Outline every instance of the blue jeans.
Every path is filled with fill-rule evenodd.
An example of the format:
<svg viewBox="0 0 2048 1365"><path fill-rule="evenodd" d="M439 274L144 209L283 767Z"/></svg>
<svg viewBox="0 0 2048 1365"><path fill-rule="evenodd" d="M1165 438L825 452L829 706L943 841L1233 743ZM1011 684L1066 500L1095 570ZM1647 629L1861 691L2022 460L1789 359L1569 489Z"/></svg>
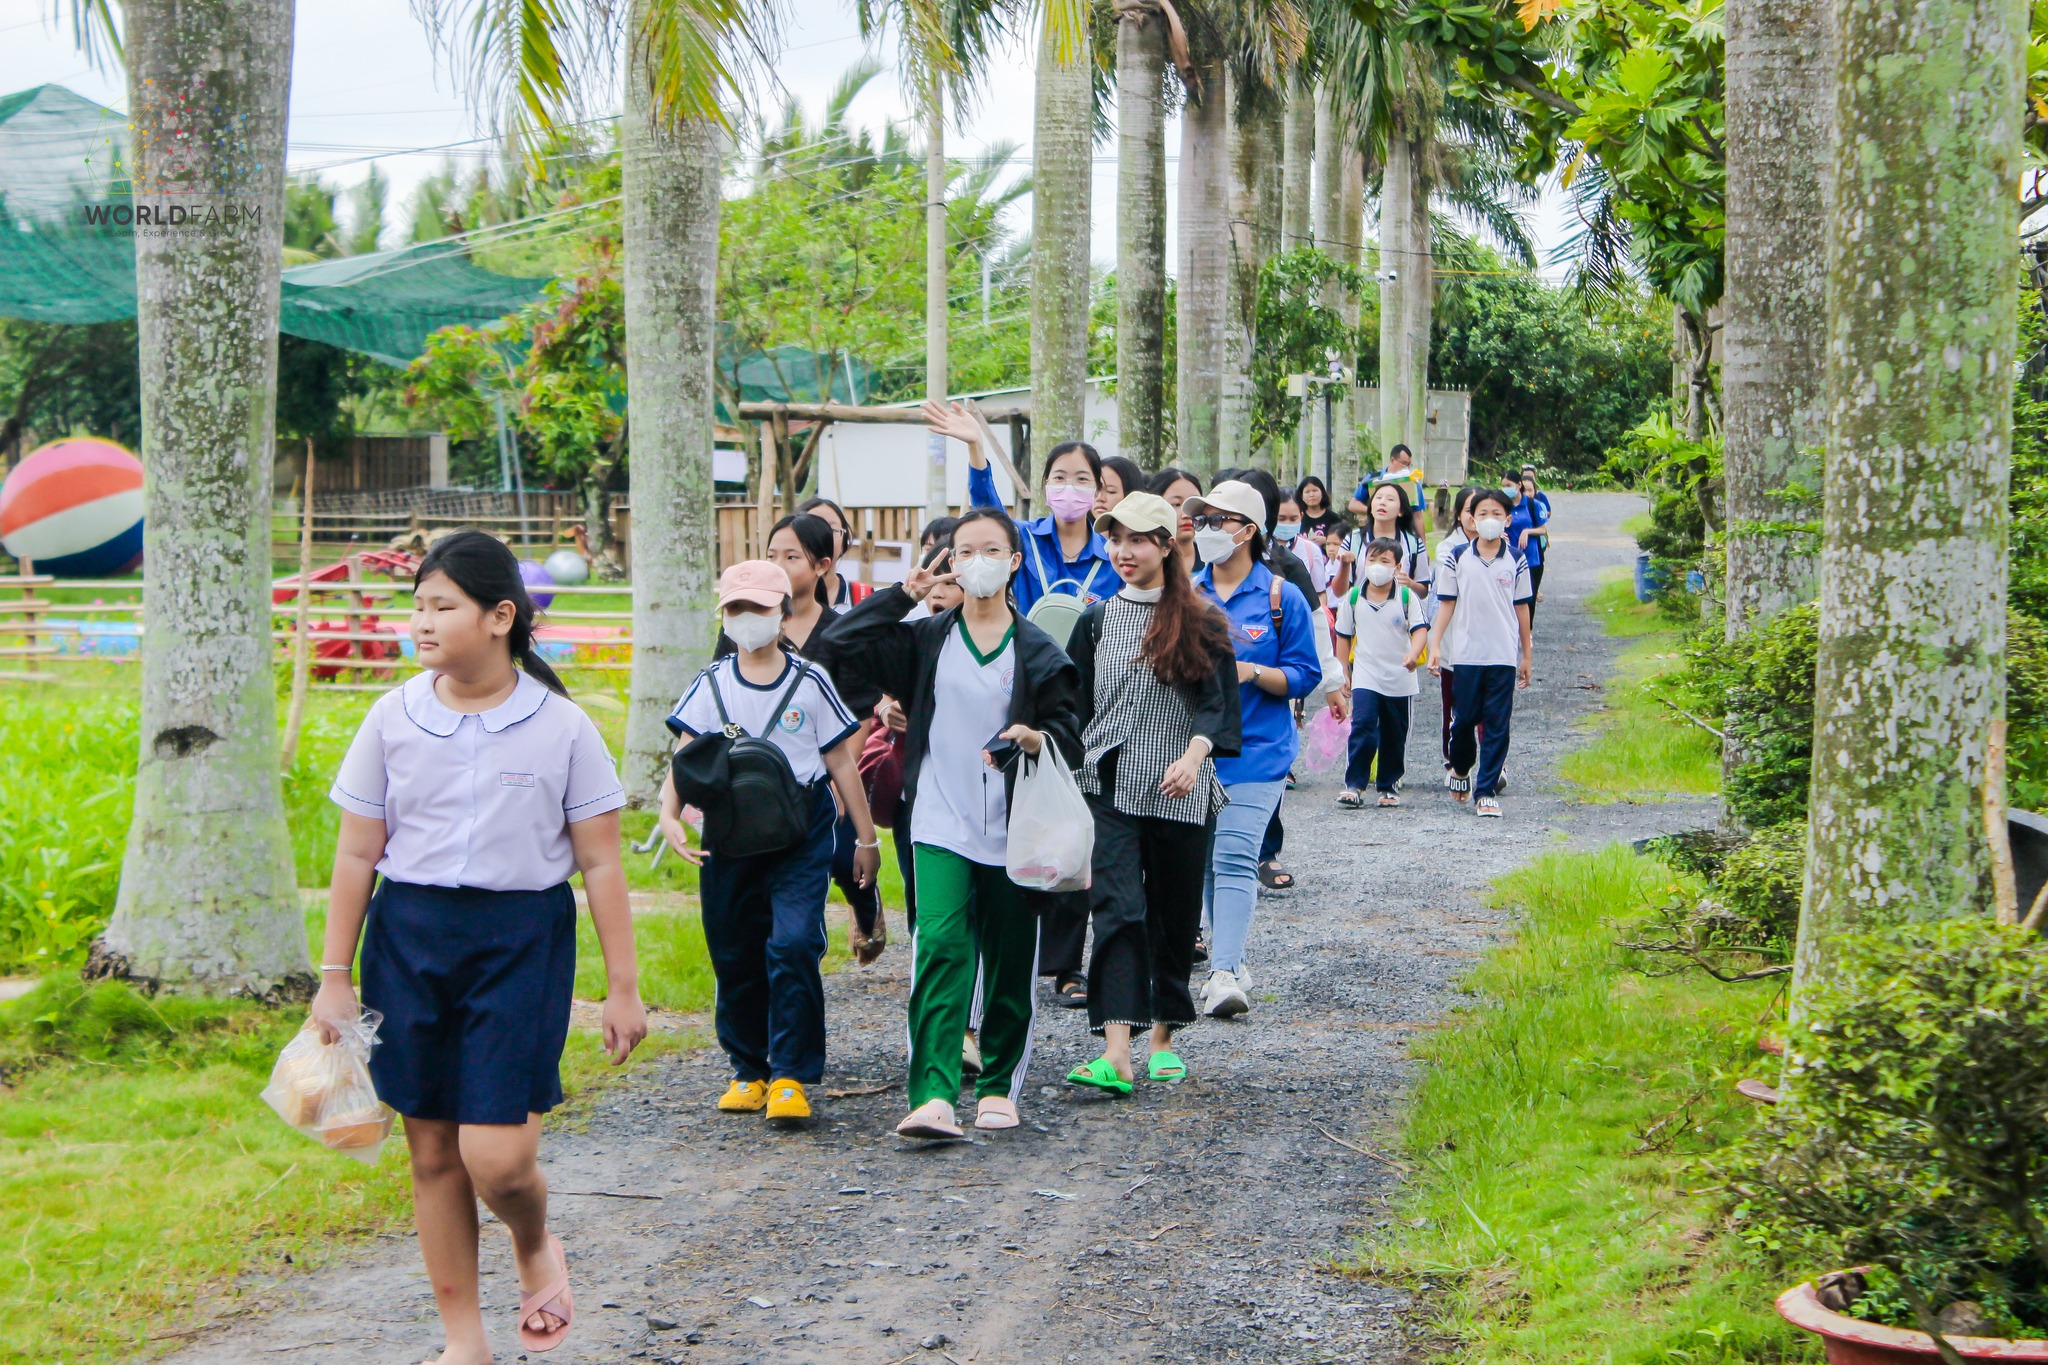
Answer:
<svg viewBox="0 0 2048 1365"><path fill-rule="evenodd" d="M1244 950L1259 893L1258 856L1263 835L1285 792L1285 780L1242 782L1224 788L1230 801L1218 812L1209 870L1205 882L1205 903L1212 929L1212 969L1235 971L1243 964Z"/></svg>
<svg viewBox="0 0 2048 1365"><path fill-rule="evenodd" d="M835 806L827 786L819 784L811 828L803 844L781 852L737 859L708 854L700 872L700 894L707 947L716 979L715 1028L738 1081L792 1079L809 1086L822 1080L826 1045L823 986L819 966L827 944L824 909L834 851Z"/></svg>

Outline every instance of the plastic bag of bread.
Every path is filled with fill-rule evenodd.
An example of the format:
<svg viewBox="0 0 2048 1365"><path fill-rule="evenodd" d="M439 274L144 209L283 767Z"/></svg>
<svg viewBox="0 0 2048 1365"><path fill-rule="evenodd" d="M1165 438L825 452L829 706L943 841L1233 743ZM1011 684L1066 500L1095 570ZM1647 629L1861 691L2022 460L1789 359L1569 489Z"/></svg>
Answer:
<svg viewBox="0 0 2048 1365"><path fill-rule="evenodd" d="M322 1043L317 1024L309 1018L295 1037L283 1048L261 1097L289 1125L326 1146L367 1164L375 1163L391 1131L394 1111L377 1097L366 1065L382 1016L374 1010L363 1010L354 1025L333 1044Z"/></svg>

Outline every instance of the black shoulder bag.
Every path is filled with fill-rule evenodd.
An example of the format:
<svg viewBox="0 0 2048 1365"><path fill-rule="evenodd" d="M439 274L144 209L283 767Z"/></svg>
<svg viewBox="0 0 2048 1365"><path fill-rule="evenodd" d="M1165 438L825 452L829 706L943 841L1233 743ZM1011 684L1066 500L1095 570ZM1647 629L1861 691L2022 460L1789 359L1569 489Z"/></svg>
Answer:
<svg viewBox="0 0 2048 1365"><path fill-rule="evenodd" d="M673 756L670 770L679 799L704 811L704 847L725 857L750 857L786 851L804 842L816 810L809 787L797 780L784 751L767 736L785 712L809 671L806 663L792 657L795 676L770 713L767 732L752 737L730 719L712 671L706 675L722 727L699 735Z"/></svg>

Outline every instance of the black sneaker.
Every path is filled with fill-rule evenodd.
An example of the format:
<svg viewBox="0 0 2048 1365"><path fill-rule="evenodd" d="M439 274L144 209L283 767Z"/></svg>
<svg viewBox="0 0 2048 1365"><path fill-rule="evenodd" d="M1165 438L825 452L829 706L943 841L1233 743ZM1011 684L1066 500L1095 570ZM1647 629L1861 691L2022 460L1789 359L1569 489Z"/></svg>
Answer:
<svg viewBox="0 0 2048 1365"><path fill-rule="evenodd" d="M1206 942L1198 937L1194 949L1192 965L1196 971L1204 970L1210 965L1210 955Z"/></svg>

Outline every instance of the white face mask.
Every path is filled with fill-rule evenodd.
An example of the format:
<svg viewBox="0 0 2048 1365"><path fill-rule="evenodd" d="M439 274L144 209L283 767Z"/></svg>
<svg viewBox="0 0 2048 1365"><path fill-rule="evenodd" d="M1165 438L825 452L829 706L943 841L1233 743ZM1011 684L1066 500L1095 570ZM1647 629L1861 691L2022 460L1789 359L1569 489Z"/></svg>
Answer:
<svg viewBox="0 0 2048 1365"><path fill-rule="evenodd" d="M771 612L735 612L726 614L724 621L725 633L741 651L755 651L772 643L781 635L782 624L779 616Z"/></svg>
<svg viewBox="0 0 2048 1365"><path fill-rule="evenodd" d="M1237 547L1237 542L1232 532L1217 528L1206 528L1196 532L1193 539L1198 556L1204 563L1213 564L1228 559Z"/></svg>
<svg viewBox="0 0 2048 1365"><path fill-rule="evenodd" d="M1498 539L1504 534L1506 523L1498 517L1485 517L1477 520L1476 527L1480 541L1489 541Z"/></svg>
<svg viewBox="0 0 2048 1365"><path fill-rule="evenodd" d="M993 560L981 555L975 555L959 568L957 582L966 594L975 598L990 598L1003 591L1010 579L1010 571L1007 562Z"/></svg>
<svg viewBox="0 0 2048 1365"><path fill-rule="evenodd" d="M1374 562L1367 565L1364 571L1367 581L1374 586L1385 586L1392 582L1395 572L1393 567L1382 562Z"/></svg>

